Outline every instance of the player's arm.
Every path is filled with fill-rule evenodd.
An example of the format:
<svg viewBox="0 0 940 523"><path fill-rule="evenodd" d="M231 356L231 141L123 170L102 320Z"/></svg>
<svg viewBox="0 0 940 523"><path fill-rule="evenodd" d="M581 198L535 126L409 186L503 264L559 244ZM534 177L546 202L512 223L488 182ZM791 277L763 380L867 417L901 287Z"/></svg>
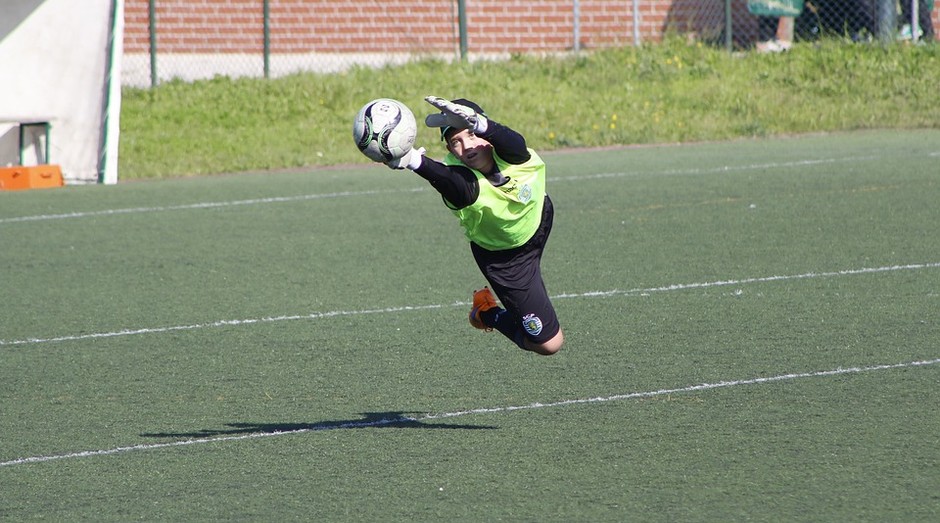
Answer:
<svg viewBox="0 0 940 523"><path fill-rule="evenodd" d="M409 168L429 182L432 187L440 193L448 207L455 209L460 209L473 203L479 195L479 185L476 177L471 170L463 166L449 166L435 160L426 157L424 148L413 149L402 158L388 163L390 167L397 169Z"/></svg>
<svg viewBox="0 0 940 523"><path fill-rule="evenodd" d="M449 166L429 158L424 157L420 166L414 170L417 174L429 182L442 196L448 206L453 209L460 209L470 205L476 200L479 194L479 185L476 177L471 170L463 166Z"/></svg>
<svg viewBox="0 0 940 523"><path fill-rule="evenodd" d="M493 145L495 153L506 162L512 164L521 164L527 162L531 157L524 137L516 131L504 125L489 119L482 118L475 124L474 133L485 139Z"/></svg>

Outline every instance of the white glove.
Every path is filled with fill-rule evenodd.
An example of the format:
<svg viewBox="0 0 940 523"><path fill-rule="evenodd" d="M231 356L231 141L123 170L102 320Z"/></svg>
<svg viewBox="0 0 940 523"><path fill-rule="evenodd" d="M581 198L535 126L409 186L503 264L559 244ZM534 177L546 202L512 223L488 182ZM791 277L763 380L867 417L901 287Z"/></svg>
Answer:
<svg viewBox="0 0 940 523"><path fill-rule="evenodd" d="M477 131L486 128L486 119L482 114L478 114L475 110L469 107L453 103L445 99L434 96L428 96L424 99L431 105L441 110L441 113L428 115L425 120L427 127L451 127L457 129L468 129Z"/></svg>
<svg viewBox="0 0 940 523"><path fill-rule="evenodd" d="M399 159L390 161L385 164L392 169L403 169L408 168L413 170L418 168L421 164L426 150L423 146L419 148L410 150Z"/></svg>

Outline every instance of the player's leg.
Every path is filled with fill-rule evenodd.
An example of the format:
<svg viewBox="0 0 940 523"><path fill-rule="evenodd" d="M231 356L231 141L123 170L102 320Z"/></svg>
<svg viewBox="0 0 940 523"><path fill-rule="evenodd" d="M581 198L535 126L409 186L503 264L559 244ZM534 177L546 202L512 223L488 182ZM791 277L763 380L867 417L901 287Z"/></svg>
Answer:
<svg viewBox="0 0 940 523"><path fill-rule="evenodd" d="M555 354L561 349L564 343L564 337L563 332L560 328L554 337L543 343L536 343L526 339L524 349L546 356Z"/></svg>
<svg viewBox="0 0 940 523"><path fill-rule="evenodd" d="M469 321L474 327L487 330L495 329L519 347L543 355L552 355L562 348L564 339L555 310L545 287L539 266L540 252L530 251L521 256L517 256L514 263L494 263L492 252L477 253L478 263L488 259L491 263L480 263L480 267L495 294L488 288L475 292ZM498 296L501 306L496 302Z"/></svg>
<svg viewBox="0 0 940 523"><path fill-rule="evenodd" d="M475 292L469 321L475 328L496 329L519 347L543 355L552 355L560 350L564 340L554 308L550 300L541 275L540 264L543 252L553 225L553 205L550 198L546 196L539 228L530 240L521 247L505 251L489 251L471 243L471 250L479 268L502 303L502 308L498 305L488 289Z"/></svg>
<svg viewBox="0 0 940 523"><path fill-rule="evenodd" d="M540 268L535 265L533 278L525 288L517 289L497 288L497 294L514 321L516 330L515 339L522 341L516 344L526 350L542 355L553 355L561 349L564 342L564 338L556 312L547 292L541 275Z"/></svg>
<svg viewBox="0 0 940 523"><path fill-rule="evenodd" d="M489 330L495 329L520 348L543 355L551 355L556 353L562 348L564 337L555 312L540 279L533 289L508 289L492 282L505 307L500 307L494 295L488 287L475 292L469 322L478 329Z"/></svg>

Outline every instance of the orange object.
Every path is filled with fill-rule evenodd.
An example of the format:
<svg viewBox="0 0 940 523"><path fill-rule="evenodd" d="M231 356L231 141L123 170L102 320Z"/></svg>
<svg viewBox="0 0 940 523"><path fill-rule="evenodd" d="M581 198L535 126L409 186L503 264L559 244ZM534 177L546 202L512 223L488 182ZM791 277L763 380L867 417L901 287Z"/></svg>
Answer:
<svg viewBox="0 0 940 523"><path fill-rule="evenodd" d="M0 190L21 190L35 188L43 188L60 187L64 185L64 180L62 176L60 165L38 165L36 166L17 166L0 168Z"/></svg>

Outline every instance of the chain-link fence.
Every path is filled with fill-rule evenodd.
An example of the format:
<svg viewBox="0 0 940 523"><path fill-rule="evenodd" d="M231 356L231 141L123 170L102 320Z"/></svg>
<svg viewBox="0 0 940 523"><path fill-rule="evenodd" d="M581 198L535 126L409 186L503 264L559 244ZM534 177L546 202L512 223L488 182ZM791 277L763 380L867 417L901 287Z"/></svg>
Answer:
<svg viewBox="0 0 940 523"><path fill-rule="evenodd" d="M377 66L430 57L446 60L491 59L526 53L571 53L585 50L660 42L669 33L734 50L780 51L797 42L836 37L847 42L884 41L899 39L935 41L938 19L933 0L382 0L126 0L123 72L124 86L148 87L170 79L195 80L218 76L281 76L301 71L338 72L355 65Z"/></svg>
<svg viewBox="0 0 940 523"><path fill-rule="evenodd" d="M841 39L847 42L883 42L897 40L935 41L938 19L933 0L746 0L687 1L676 0L675 4L688 3L688 10L675 10L692 16L687 18L671 20L667 27L681 34L691 35L716 45L723 45L731 49L753 49L775 51L784 50L794 43L829 38Z"/></svg>

